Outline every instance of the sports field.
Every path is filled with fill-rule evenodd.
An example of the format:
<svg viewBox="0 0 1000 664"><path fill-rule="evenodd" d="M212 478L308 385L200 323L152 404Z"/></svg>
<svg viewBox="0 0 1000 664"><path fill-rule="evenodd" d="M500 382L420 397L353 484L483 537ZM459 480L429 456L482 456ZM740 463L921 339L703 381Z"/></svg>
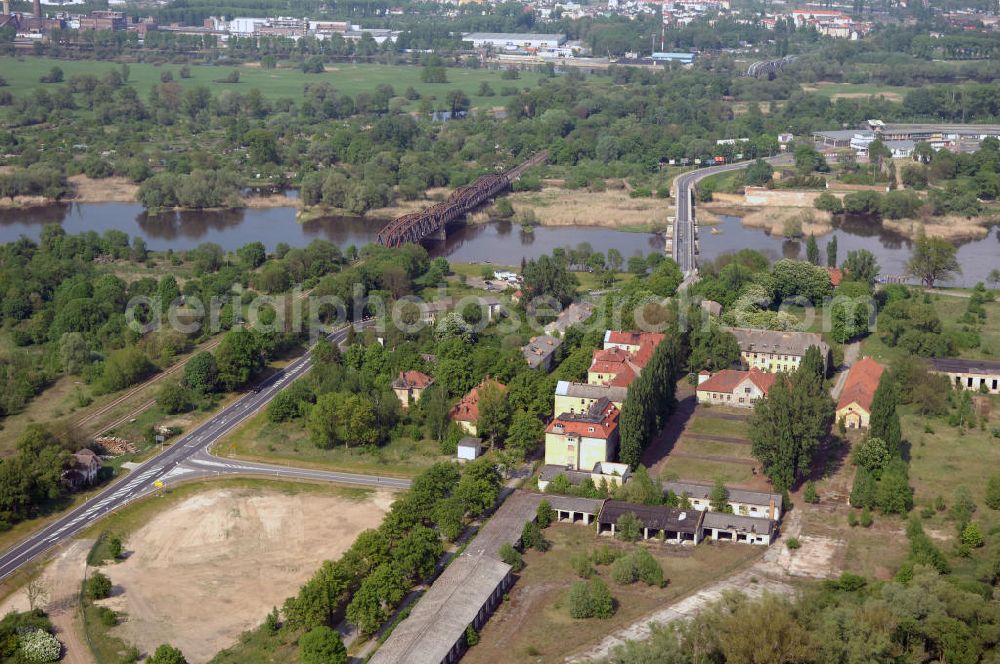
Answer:
<svg viewBox="0 0 1000 664"><path fill-rule="evenodd" d="M189 65L191 78L180 78L181 65L129 64L129 81L144 98L152 86L159 83L162 72L171 71L174 81L185 87L206 86L217 93L225 88L244 93L256 87L268 99L300 97L307 83L328 82L339 92L353 97L362 92L373 92L379 84L391 84L399 97L411 86L423 96L443 100L450 90L460 89L469 97L473 107L503 106L508 98L500 95L502 88L523 88L536 86L541 74L522 71L518 80L503 80L500 72L482 69L447 68L447 83L422 83L421 78L422 67L414 65L349 64L328 64L323 74L307 74L284 63L282 68L268 70L255 65L232 67ZM39 81L54 65L63 70L66 79L78 74L92 74L100 77L121 65L115 62L87 60L63 60L44 57L23 56L19 57L0 57L0 72L16 96L39 87L53 88L54 84L44 84ZM484 81L489 83L497 95L490 97L478 95L480 86ZM239 83L219 83L235 69L241 74ZM412 101L409 105L415 107L420 102Z"/></svg>

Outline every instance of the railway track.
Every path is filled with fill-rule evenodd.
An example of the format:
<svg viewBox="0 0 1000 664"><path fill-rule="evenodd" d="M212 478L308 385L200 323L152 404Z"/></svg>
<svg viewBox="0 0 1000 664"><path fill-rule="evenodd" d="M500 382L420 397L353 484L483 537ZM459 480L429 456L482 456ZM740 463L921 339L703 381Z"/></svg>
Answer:
<svg viewBox="0 0 1000 664"><path fill-rule="evenodd" d="M384 227L377 236L379 244L389 247L396 247L409 242L417 242L442 229L449 223L467 214L488 200L508 191L514 182L528 169L544 162L548 155L548 151L544 150L507 172L482 176L472 183L458 188L445 200L419 212L406 214L396 218Z"/></svg>

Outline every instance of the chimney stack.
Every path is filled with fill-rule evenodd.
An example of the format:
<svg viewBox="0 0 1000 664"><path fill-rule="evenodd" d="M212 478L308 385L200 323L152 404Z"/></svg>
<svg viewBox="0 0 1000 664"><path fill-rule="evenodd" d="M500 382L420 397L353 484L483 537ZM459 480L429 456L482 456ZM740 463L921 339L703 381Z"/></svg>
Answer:
<svg viewBox="0 0 1000 664"><path fill-rule="evenodd" d="M3 15L10 15L10 0L3 0Z"/></svg>
<svg viewBox="0 0 1000 664"><path fill-rule="evenodd" d="M36 18L42 18L41 5L40 0L34 0L33 7L33 13Z"/></svg>

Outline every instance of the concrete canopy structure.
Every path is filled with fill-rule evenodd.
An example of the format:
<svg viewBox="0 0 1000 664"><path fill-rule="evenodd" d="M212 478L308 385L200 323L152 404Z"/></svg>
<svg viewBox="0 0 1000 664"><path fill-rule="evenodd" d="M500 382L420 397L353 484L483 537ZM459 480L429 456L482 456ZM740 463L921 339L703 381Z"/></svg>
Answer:
<svg viewBox="0 0 1000 664"><path fill-rule="evenodd" d="M702 523L703 537L707 539L718 540L728 540L753 544L770 545L775 535L776 527L775 521L769 519L744 516L722 512L706 512Z"/></svg>
<svg viewBox="0 0 1000 664"><path fill-rule="evenodd" d="M985 390L992 394L1000 394L1000 361L982 360L971 360L955 358L931 358L929 362L932 372L947 375L955 387L970 390Z"/></svg>
<svg viewBox="0 0 1000 664"><path fill-rule="evenodd" d="M465 634L467 626L479 629L502 598L503 594L512 582L510 565L488 556L471 556L461 555L453 561L418 602L408 617L394 629L391 636L370 659L371 664L438 664L458 661L466 649Z"/></svg>
<svg viewBox="0 0 1000 664"><path fill-rule="evenodd" d="M781 519L783 507L783 499L781 494L757 491L727 486L727 503L737 515L760 517L777 521ZM711 494L714 484L690 481L667 481L663 483L664 491L672 492L678 496L686 496L692 505L694 509L707 511L711 509Z"/></svg>
<svg viewBox="0 0 1000 664"><path fill-rule="evenodd" d="M643 530L643 538L648 539L662 535L665 541L679 543L687 541L697 544L701 538L701 529L704 512L695 509L683 510L666 506L652 505L642 505L613 500L606 500L602 508L598 520L598 534L609 534L614 536L617 520L626 513L632 513L638 518Z"/></svg>

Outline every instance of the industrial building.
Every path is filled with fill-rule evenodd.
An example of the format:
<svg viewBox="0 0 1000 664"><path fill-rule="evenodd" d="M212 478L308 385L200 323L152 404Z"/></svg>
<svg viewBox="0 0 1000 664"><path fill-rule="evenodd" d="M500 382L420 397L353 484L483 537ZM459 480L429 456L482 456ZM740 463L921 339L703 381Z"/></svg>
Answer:
<svg viewBox="0 0 1000 664"><path fill-rule="evenodd" d="M463 41L471 42L474 48L482 48L487 47L499 50L537 50L556 49L566 41L565 35L557 34L511 33L494 33L476 32L463 35Z"/></svg>

